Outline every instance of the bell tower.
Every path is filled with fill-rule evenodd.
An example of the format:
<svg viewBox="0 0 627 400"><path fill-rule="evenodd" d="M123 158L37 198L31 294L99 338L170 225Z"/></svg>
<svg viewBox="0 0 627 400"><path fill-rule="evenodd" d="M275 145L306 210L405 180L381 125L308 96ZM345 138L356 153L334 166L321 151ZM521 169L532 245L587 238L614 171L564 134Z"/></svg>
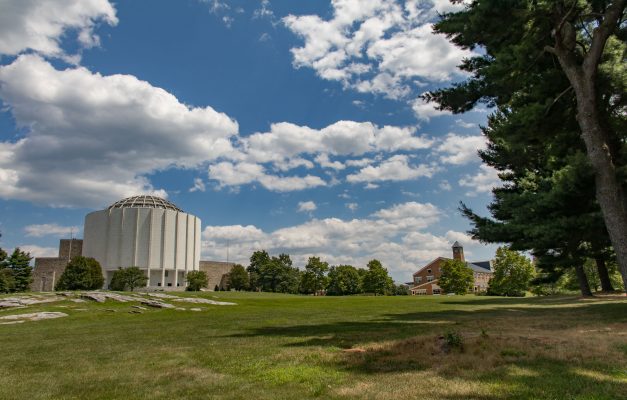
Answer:
<svg viewBox="0 0 627 400"><path fill-rule="evenodd" d="M456 241L453 245L452 247L453 255L453 259L456 260L460 261L465 262L463 247Z"/></svg>

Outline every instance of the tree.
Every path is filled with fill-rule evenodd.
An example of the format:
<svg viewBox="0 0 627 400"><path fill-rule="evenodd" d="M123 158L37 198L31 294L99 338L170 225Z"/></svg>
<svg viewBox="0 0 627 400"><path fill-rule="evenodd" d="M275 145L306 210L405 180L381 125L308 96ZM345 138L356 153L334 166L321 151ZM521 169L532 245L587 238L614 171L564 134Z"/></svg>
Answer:
<svg viewBox="0 0 627 400"><path fill-rule="evenodd" d="M460 13L448 14L435 26L436 31L447 35L452 42L463 48L470 49L479 46L486 50L480 55L464 61L462 68L469 73L469 79L452 87L428 93L424 98L439 103L440 109L462 112L469 110L481 101L497 107L498 112L493 115L490 122L501 120L517 122L521 136L536 127L550 134L537 137L536 148L545 149L551 154L554 145L560 147L559 129L555 132L543 127L543 121L554 127L557 123L575 128L569 130L578 134L593 176L593 189L623 277L623 282L627 284L627 203L625 195L625 158L624 141L626 129L625 107L627 102L624 75L625 68L624 57L627 26L624 22L626 0L603 1L593 0L513 0L509 1L475 0ZM528 150L520 152L511 151L514 160L527 156Z"/></svg>
<svg viewBox="0 0 627 400"><path fill-rule="evenodd" d="M359 272L355 267L348 265L340 265L331 267L328 274L328 278L327 295L348 295L360 293L362 292L361 278Z"/></svg>
<svg viewBox="0 0 627 400"><path fill-rule="evenodd" d="M326 288L328 280L326 273L329 269L328 262L322 262L319 257L310 257L306 266L305 267L305 271L302 275L300 289L301 293L310 294L317 294Z"/></svg>
<svg viewBox="0 0 627 400"><path fill-rule="evenodd" d="M228 285L230 289L234 289L238 291L247 289L249 285L249 275L245 268L239 264L235 264L231 270L228 276Z"/></svg>
<svg viewBox="0 0 627 400"><path fill-rule="evenodd" d="M472 286L474 282L474 276L473 272L466 264L466 263L459 260L446 260L441 267L441 275L438 281L438 286L440 286L445 293L454 293L460 295L466 294Z"/></svg>
<svg viewBox="0 0 627 400"><path fill-rule="evenodd" d="M208 277L206 271L189 271L186 276L187 282L187 286L186 290L191 291L198 291L202 288L208 288Z"/></svg>
<svg viewBox="0 0 627 400"><path fill-rule="evenodd" d="M373 293L376 295L384 295L389 293L393 287L393 282L387 271L383 266L379 260L373 259L367 265L368 270L363 279L363 288L365 293Z"/></svg>
<svg viewBox="0 0 627 400"><path fill-rule="evenodd" d="M122 291L127 290L134 291L135 288L144 286L148 283L148 278L140 268L136 266L132 266L124 268L119 268L114 272L109 286L111 290Z"/></svg>
<svg viewBox="0 0 627 400"><path fill-rule="evenodd" d="M71 259L55 286L55 290L93 290L102 288L104 284L104 279L101 267L98 261L89 257L78 256Z"/></svg>
<svg viewBox="0 0 627 400"><path fill-rule="evenodd" d="M249 274L249 284L251 290L258 291L262 289L262 286L260 280L260 269L264 266L268 264L271 260L269 254L264 250L258 250L253 253L250 258L250 263L246 270Z"/></svg>
<svg viewBox="0 0 627 400"><path fill-rule="evenodd" d="M523 255L506 247L498 247L494 263L494 274L489 283L488 294L503 296L513 296L524 297L527 290L534 275L534 268L530 260Z"/></svg>
<svg viewBox="0 0 627 400"><path fill-rule="evenodd" d="M33 280L32 275L32 267L29 265L32 258L29 253L23 252L19 248L15 248L12 254L6 259L6 263L12 275L14 283L13 284L13 291L18 292L22 292L30 290L30 286Z"/></svg>
<svg viewBox="0 0 627 400"><path fill-rule="evenodd" d="M9 293L15 290L15 281L12 273L8 266L7 258L7 254L4 250L0 248L0 293Z"/></svg>

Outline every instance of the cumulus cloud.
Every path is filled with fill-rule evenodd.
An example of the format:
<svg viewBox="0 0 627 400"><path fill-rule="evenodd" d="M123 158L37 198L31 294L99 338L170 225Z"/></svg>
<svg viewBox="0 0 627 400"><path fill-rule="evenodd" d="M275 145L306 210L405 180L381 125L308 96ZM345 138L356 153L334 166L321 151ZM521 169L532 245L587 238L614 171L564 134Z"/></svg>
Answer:
<svg viewBox="0 0 627 400"><path fill-rule="evenodd" d="M298 176L277 176L266 173L265 169L262 165L247 162L233 163L229 161L224 161L219 163L209 166L208 172L209 178L218 181L220 187L231 186L238 186L258 182L265 188L272 191L283 192L312 188L327 185L327 183L319 177L314 175Z"/></svg>
<svg viewBox="0 0 627 400"><path fill-rule="evenodd" d="M352 183L365 182L390 181L397 181L410 180L422 177L432 177L436 170L434 167L423 164L415 166L411 165L407 155L395 155L375 166L368 166L363 168L356 173L347 176L347 181Z"/></svg>
<svg viewBox="0 0 627 400"><path fill-rule="evenodd" d="M36 237L51 236L58 236L58 237L74 235L81 231L81 228L77 226L62 226L55 223L51 224L35 224L26 226L24 229L26 236Z"/></svg>
<svg viewBox="0 0 627 400"><path fill-rule="evenodd" d="M201 178L195 178L194 181L194 186L189 189L189 192L195 192L200 191L198 192L203 192L206 190L205 185L205 184Z"/></svg>
<svg viewBox="0 0 627 400"><path fill-rule="evenodd" d="M150 193L166 197L165 191L154 189L144 175L170 167L195 168L207 161L232 153L231 137L237 134L238 126L232 119L210 107L191 107L181 103L172 94L130 75L104 76L81 67L58 70L37 55L22 55L11 64L0 67L0 96L14 117L17 125L26 131L25 136L15 142L0 142L0 198L19 199L59 206L99 206L119 198L139 193Z"/></svg>
<svg viewBox="0 0 627 400"><path fill-rule="evenodd" d="M429 103L424 100L420 96L411 103L412 109L417 119L429 122L431 118L438 117L446 115L451 115L450 111L444 110L437 110L434 103Z"/></svg>
<svg viewBox="0 0 627 400"><path fill-rule="evenodd" d="M478 172L474 175L466 175L458 181L460 186L470 188L466 195L475 196L480 193L488 193L492 192L493 188L498 187L501 181L498 176L498 171L488 165L480 164Z"/></svg>
<svg viewBox="0 0 627 400"><path fill-rule="evenodd" d="M30 256L34 258L39 257L58 257L58 249L53 247L45 247L37 245L29 244L19 245L20 250L30 254Z"/></svg>
<svg viewBox="0 0 627 400"><path fill-rule="evenodd" d="M436 206L428 203L407 202L379 210L366 218L345 220L337 218L314 219L302 224L282 228L269 232L265 232L253 226L209 226L203 230L203 257L211 259L222 259L228 242L232 259L245 265L253 251L263 249L275 254L286 252L291 255L296 265L302 267L309 256L319 256L332 264L349 264L363 268L370 259L377 258L390 270L398 281L410 280L410 274L426 263L439 256L450 256L452 241L464 238L463 244L467 255L472 254L472 250L481 247L478 243L471 240L461 232L450 231L441 236L424 232L425 229L438 223L443 214Z"/></svg>
<svg viewBox="0 0 627 400"><path fill-rule="evenodd" d="M304 40L304 46L291 49L295 68L307 67L314 69L322 79L341 82L346 87L362 92L381 94L391 98L401 98L411 93L415 81L441 82L450 80L461 73L457 68L463 58L473 54L452 45L443 35L434 35L431 22L441 13L459 10L462 5L456 5L440 0L410 0L403 2L395 0L332 0L333 16L328 20L316 15L288 16L282 19L287 28Z"/></svg>
<svg viewBox="0 0 627 400"><path fill-rule="evenodd" d="M308 201L304 202L299 202L298 205L298 212L305 212L309 213L315 211L317 208L315 202L311 201Z"/></svg>
<svg viewBox="0 0 627 400"><path fill-rule="evenodd" d="M478 151L486 149L487 145L486 140L483 136L462 136L451 133L446 136L444 141L437 147L437 151L442 154L441 158L442 162L452 164L459 165L466 164L473 161L479 161Z"/></svg>
<svg viewBox="0 0 627 400"><path fill-rule="evenodd" d="M94 29L98 23L103 22L113 26L118 23L114 6L107 0L0 0L0 53L8 55L17 55L29 49L46 56L62 57L66 56L59 44L68 30L74 30L78 32L77 39L81 46L86 48L99 45L99 37L94 33Z"/></svg>

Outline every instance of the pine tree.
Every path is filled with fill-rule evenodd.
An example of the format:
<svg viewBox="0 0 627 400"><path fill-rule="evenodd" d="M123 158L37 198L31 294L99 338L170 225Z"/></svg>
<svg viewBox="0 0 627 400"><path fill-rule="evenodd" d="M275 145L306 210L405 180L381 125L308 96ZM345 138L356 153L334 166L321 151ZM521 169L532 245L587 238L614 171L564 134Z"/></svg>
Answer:
<svg viewBox="0 0 627 400"><path fill-rule="evenodd" d="M6 261L11 272L14 282L13 291L20 292L28 291L33 280L32 275L32 267L29 265L32 258L29 254L22 251L18 248L16 248Z"/></svg>

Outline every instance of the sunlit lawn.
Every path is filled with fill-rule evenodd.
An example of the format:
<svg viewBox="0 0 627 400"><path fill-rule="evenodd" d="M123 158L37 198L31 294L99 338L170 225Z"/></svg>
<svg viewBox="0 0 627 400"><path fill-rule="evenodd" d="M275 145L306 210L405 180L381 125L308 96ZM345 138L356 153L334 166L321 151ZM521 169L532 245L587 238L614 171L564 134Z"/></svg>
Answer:
<svg viewBox="0 0 627 400"><path fill-rule="evenodd" d="M1 310L0 316L37 311L63 311L70 315L65 318L0 326L0 399L291 399L326 398L409 399L627 399L627 297L584 300L573 297L511 299L469 296L415 297L320 297L218 292L198 295L236 302L236 306L199 305L203 311L176 310L149 309L141 314L130 313L132 304L108 301L104 304L61 302L15 310ZM463 351L447 346L442 336L453 331L463 336Z"/></svg>

